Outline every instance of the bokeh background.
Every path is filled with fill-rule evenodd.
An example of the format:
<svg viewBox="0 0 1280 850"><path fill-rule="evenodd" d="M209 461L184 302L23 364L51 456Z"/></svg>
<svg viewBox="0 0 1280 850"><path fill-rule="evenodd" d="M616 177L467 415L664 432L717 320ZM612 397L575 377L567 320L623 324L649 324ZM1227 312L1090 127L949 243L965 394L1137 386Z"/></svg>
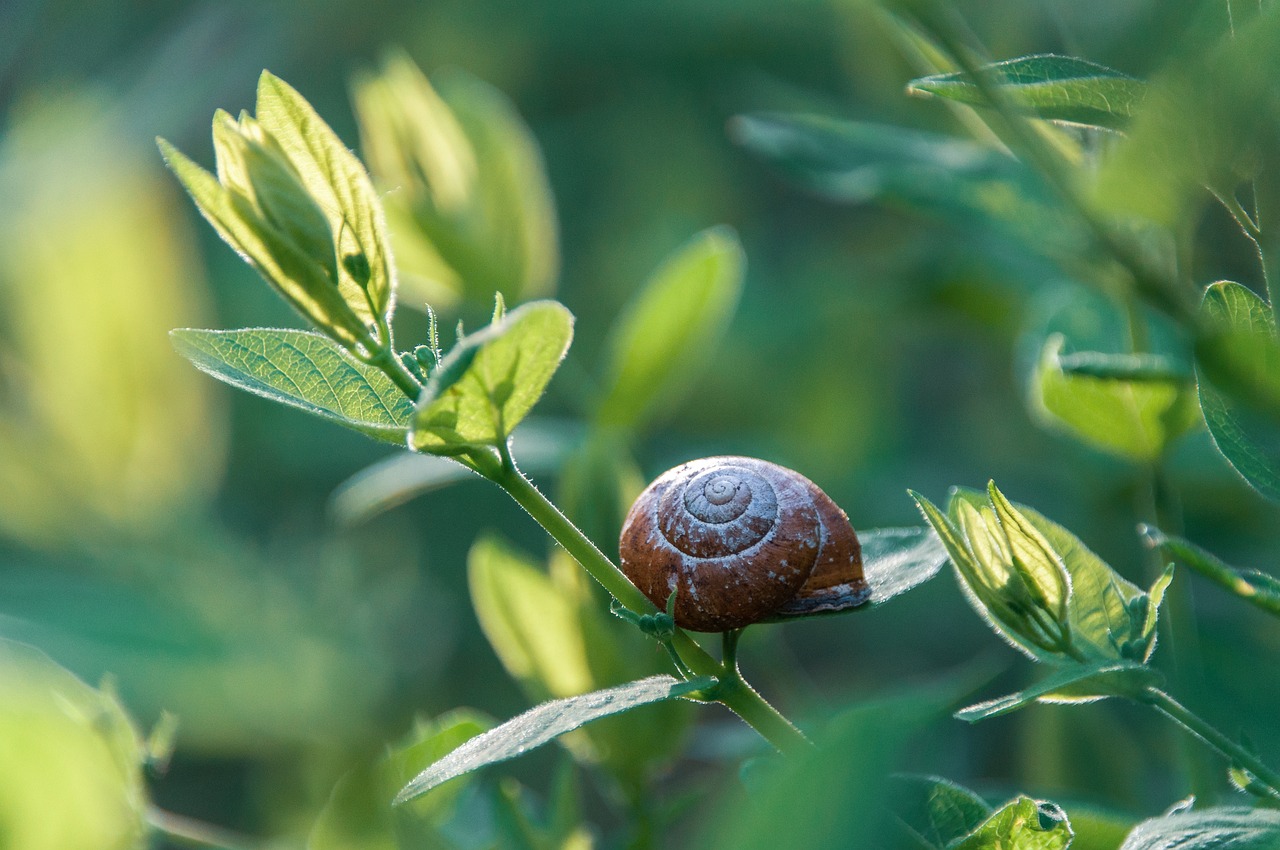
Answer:
<svg viewBox="0 0 1280 850"><path fill-rule="evenodd" d="M251 108L256 77L266 67L298 88L354 149L360 140L350 96L353 77L398 48L432 75L462 69L507 94L541 146L558 220L558 297L577 315L575 346L537 413L572 434L615 319L657 264L699 230L722 223L737 229L748 263L740 304L719 344L697 354L696 381L633 449L644 481L684 459L727 452L760 456L800 470L824 487L860 528L919 524L907 487L942 500L948 487L997 481L1007 494L1069 527L1121 572L1146 585L1150 566L1133 528L1144 512L1150 473L1040 427L1024 398L1036 327L1072 283L1050 264L982 227L882 205L838 205L803 192L732 141L730 119L743 112L802 111L964 134L952 112L903 94L916 72L872 9L858 3L748 0L614 3L457 0L287 3L10 0L0 5L0 636L32 644L94 686L106 678L143 730L170 711L178 720L173 758L147 781L162 808L299 847L340 775L404 734L414 719L465 705L504 718L530 705L485 640L469 601L465 564L475 538L492 531L539 559L550 549L542 532L499 491L469 479L351 524L335 519L332 496L345 480L395 451L339 428L214 383L171 351L170 327L298 326L300 322L199 218L154 149L159 134L209 166L212 110ZM1042 706L973 728L945 718L945 705L1029 682L1030 666L992 637L946 574L876 613L757 629L744 640L745 672L787 712L814 724L846 707L913 693L945 704L891 765L951 777L998 797L1017 792L1103 806L1121 820L1153 815L1190 791L1171 732L1122 704L1071 710ZM1191 21L1214 17L1208 3L1002 1L958 4L994 57L1066 51L1142 77L1162 69ZM1277 624L1201 585L1192 585L1202 659L1184 701L1276 755L1278 680L1250 674L1280 642ZM1277 509L1244 486L1198 428L1179 443L1166 466L1190 536L1234 563L1265 567L1274 551ZM741 784L737 766L756 746L724 711L703 709L683 759L659 772L652 793L672 805L668 843L697 834ZM1193 279L1257 281L1249 245L1220 210L1205 206L1194 215ZM602 847L628 840L628 818L583 768L585 814ZM0 797L45 771L56 789L61 761L40 751L0 761ZM536 802L550 793L556 752L490 772L520 778ZM444 328L484 321L493 302L477 298L437 303ZM426 319L404 298L396 328L402 345L422 337ZM19 718L0 728L0 738L23 739L35 727ZM0 822L23 811L56 803L14 802ZM536 477L554 491L556 468Z"/></svg>

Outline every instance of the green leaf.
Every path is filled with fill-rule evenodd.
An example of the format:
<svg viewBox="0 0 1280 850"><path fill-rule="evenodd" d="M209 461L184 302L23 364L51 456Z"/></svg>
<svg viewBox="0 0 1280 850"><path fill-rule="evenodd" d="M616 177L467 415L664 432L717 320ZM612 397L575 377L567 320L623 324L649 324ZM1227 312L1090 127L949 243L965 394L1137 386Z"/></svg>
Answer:
<svg viewBox="0 0 1280 850"><path fill-rule="evenodd" d="M438 302L462 295L474 301L488 300L498 290L514 303L552 291L559 265L555 208L536 140L506 97L485 83L457 71L440 77L438 91L409 58L396 53L385 61L379 74L356 80L355 99L363 146L378 183L394 192L388 196L389 214L401 254L412 261L405 281L419 297Z"/></svg>
<svg viewBox="0 0 1280 850"><path fill-rule="evenodd" d="M233 386L328 419L385 442L403 445L413 412L412 404L382 372L352 359L341 348L322 334L282 329L205 330L181 329L169 333L176 349L201 370Z"/></svg>
<svg viewBox="0 0 1280 850"><path fill-rule="evenodd" d="M202 214L224 241L233 247L292 306L311 322L349 349L356 349L368 334L367 324L361 320L321 265L290 241L283 239L244 196L227 189L211 174L196 164L161 138L158 143L167 165L182 183Z"/></svg>
<svg viewBox="0 0 1280 850"><path fill-rule="evenodd" d="M1115 129L1125 126L1143 100L1146 86L1142 81L1096 63L1078 58L1045 54L1022 57L986 65L982 68L1013 103L1044 119ZM908 84L908 93L942 97L970 105L988 105L987 99L977 84L965 73L950 73L919 78Z"/></svg>
<svg viewBox="0 0 1280 850"><path fill-rule="evenodd" d="M698 378L697 364L707 364L739 300L745 259L735 234L724 226L699 233L658 268L620 318L612 332L605 383L608 388L596 415L604 426L638 430L664 406L668 406Z"/></svg>
<svg viewBox="0 0 1280 850"><path fill-rule="evenodd" d="M1280 501L1280 423L1275 419L1273 403L1280 398L1280 350L1277 344L1274 317L1268 305L1259 296L1236 282L1220 281L1207 288L1202 305L1204 315L1224 330L1196 350L1200 405L1214 444L1235 470L1256 490L1272 500Z"/></svg>
<svg viewBox="0 0 1280 850"><path fill-rule="evenodd" d="M554 301L532 302L509 312L503 320L459 341L432 374L419 400L410 440L411 448L428 453L449 454L475 447L501 445L539 399L571 343L573 319L568 310Z"/></svg>
<svg viewBox="0 0 1280 850"><path fill-rule="evenodd" d="M1280 811L1262 808L1253 809L1224 807L1181 812L1144 821L1137 825L1125 840L1120 850L1241 850L1276 850L1280 845Z"/></svg>
<svg viewBox="0 0 1280 850"><path fill-rule="evenodd" d="M1071 579L1071 595L1067 612L1073 644L1093 660L1104 661L1128 660L1121 650L1130 640L1141 639L1144 624L1134 620L1129 607L1132 600L1146 596L1141 588L1124 579L1069 531L1026 506L1014 503L1017 510L1043 536L1060 559ZM957 515L962 502L981 507L987 503L986 494L977 490L953 488L948 508L949 513Z"/></svg>
<svg viewBox="0 0 1280 850"><path fill-rule="evenodd" d="M1065 813L1056 805L1022 796L1008 803L994 813L965 839L952 845L951 850L1065 850L1071 843L1074 834Z"/></svg>
<svg viewBox="0 0 1280 850"><path fill-rule="evenodd" d="M670 676L654 676L649 678L575 697L547 702L468 741L418 775L402 789L395 799L395 804L402 804L449 780L486 766L513 758L593 721L652 703L678 698L709 687L715 681L706 677L682 682Z"/></svg>
<svg viewBox="0 0 1280 850"><path fill-rule="evenodd" d="M985 821L993 810L983 799L970 790L943 778L928 776L901 776L897 778L897 793L893 808L895 815L902 825L919 844L932 850L945 850L952 842L965 837Z"/></svg>
<svg viewBox="0 0 1280 850"><path fill-rule="evenodd" d="M1015 567L1041 606L1055 614L1060 621L1065 616L1067 601L1071 592L1070 577L1057 554L1045 538L1004 496L996 487L993 481L988 484L989 499L1002 532L1008 542L1010 556Z"/></svg>
<svg viewBox="0 0 1280 850"><path fill-rule="evenodd" d="M947 218L949 222L965 227L980 226L1016 243L1020 250L1032 249L1050 257L1078 257L1089 242L1075 220L1065 215L1040 178L1020 161L991 147L952 137L888 126L809 115L760 114L735 117L731 127L735 140L806 188L834 202L858 204L880 202Z"/></svg>
<svg viewBox="0 0 1280 850"><path fill-rule="evenodd" d="M1033 702L1055 703L1066 702L1087 702L1114 696L1135 696L1146 686L1156 684L1162 679L1157 672L1143 665L1125 662L1117 664L1100 663L1071 665L1060 668L1045 679L1026 689L995 699L976 704L956 712L955 717L971 723L1018 710Z"/></svg>
<svg viewBox="0 0 1280 850"><path fill-rule="evenodd" d="M1244 570L1231 567L1208 551L1180 537L1172 537L1151 526L1143 526L1141 530L1148 545L1159 548L1164 554L1184 564L1238 597L1272 614L1280 616L1280 579L1257 570Z"/></svg>
<svg viewBox="0 0 1280 850"><path fill-rule="evenodd" d="M665 668L664 655L654 652L653 642L636 631L621 632L614 622L604 622L596 595L582 592L577 580L583 571L576 563L562 564L568 569L546 571L529 558L493 538L481 538L468 555L468 574L472 603L483 631L505 668L533 700L567 697ZM600 764L626 784L633 784L677 749L689 720L689 704L667 704L638 716L608 719L566 739L565 744L581 761ZM562 580L566 573L575 580Z"/></svg>
<svg viewBox="0 0 1280 850"><path fill-rule="evenodd" d="M530 560L493 538L482 538L473 545L468 557L467 568L472 602L482 629L507 670L538 698L563 697L584 692L596 686L588 661L587 651L578 622L576 600L560 592L546 573Z"/></svg>
<svg viewBox="0 0 1280 850"><path fill-rule="evenodd" d="M406 739L377 761L354 767L338 781L316 819L307 838L307 850L396 850L402 846L397 836L408 834L438 839L439 846L446 846L438 835L458 816L459 800L467 782L457 782L428 797L418 799L410 805L392 809L386 801L416 774L493 725L489 719L467 709L458 709L430 721L418 720Z"/></svg>
<svg viewBox="0 0 1280 850"><path fill-rule="evenodd" d="M149 801L141 769L146 756L143 742L116 697L110 691L93 689L37 650L23 644L0 639L0 740L4 741L4 756L0 761L0 833L4 846L26 850L122 850L146 845L145 811Z"/></svg>
<svg viewBox="0 0 1280 850"><path fill-rule="evenodd" d="M255 117L278 144L321 209L327 214L338 254L338 288L346 301L367 326L385 320L393 310L394 266L389 253L384 217L380 200L363 165L299 93L283 81L264 70L259 80Z"/></svg>
<svg viewBox="0 0 1280 850"><path fill-rule="evenodd" d="M1189 376L1179 374L1172 362L1154 355L1118 355L1089 352L1064 355L1065 337L1056 334L1047 339L1030 389L1034 407L1046 425L1066 432L1095 447L1126 459L1148 463L1163 455L1172 441L1198 424L1200 418Z"/></svg>

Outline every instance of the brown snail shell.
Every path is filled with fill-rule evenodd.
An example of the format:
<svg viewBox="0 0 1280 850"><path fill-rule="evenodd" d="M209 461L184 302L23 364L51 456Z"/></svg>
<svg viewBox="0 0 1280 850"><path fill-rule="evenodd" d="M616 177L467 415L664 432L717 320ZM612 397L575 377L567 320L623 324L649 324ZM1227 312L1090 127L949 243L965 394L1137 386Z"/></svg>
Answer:
<svg viewBox="0 0 1280 850"><path fill-rule="evenodd" d="M803 475L767 461L725 455L692 461L660 475L637 499L624 522L620 543L621 569L658 608L664 609L673 591L676 595L674 618L677 625L695 631L723 631L769 620L843 610L866 602L870 591L863 577L860 545L846 515L825 493Z"/></svg>

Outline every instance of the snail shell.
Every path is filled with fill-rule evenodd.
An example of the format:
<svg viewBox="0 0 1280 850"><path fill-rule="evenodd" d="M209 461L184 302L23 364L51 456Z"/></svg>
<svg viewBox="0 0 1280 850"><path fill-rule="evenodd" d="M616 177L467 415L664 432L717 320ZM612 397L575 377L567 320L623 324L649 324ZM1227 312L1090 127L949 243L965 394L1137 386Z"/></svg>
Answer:
<svg viewBox="0 0 1280 850"><path fill-rule="evenodd" d="M795 471L754 458L726 456L695 460L663 473L635 501L624 523L620 542L621 570L661 610L675 591L675 624L694 631L724 631L763 621L843 610L864 603L870 594L863 577L860 545L845 513L813 483Z"/></svg>

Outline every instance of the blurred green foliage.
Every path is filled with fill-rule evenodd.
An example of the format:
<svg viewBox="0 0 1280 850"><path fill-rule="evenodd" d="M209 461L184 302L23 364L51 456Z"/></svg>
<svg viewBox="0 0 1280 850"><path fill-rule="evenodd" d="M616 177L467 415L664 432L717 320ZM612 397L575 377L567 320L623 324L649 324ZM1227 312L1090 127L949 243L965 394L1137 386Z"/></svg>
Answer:
<svg viewBox="0 0 1280 850"><path fill-rule="evenodd" d="M398 339L425 339L424 298L438 308L447 339L456 320L479 328L500 289L512 305L552 290L576 315L574 350L532 420L554 449L538 477L607 551L629 497L663 468L699 455L740 452L784 462L821 483L860 528L914 523L907 486L929 494L990 479L1064 525L1135 585L1149 587L1159 573L1132 529L1158 505L1185 535L1233 564L1274 564L1277 507L1248 489L1186 412L1187 342L1145 306L1135 308L1164 372L1147 384L1099 389L1094 352L1121 356L1130 324L1117 271L1029 168L1004 156L971 118L904 95L906 81L931 72L928 45L863 2L501 3L453 0L431 3L75 3L20 0L0 6L0 633L33 644L89 683L111 674L125 706L146 727L168 709L179 715L175 760L148 784L159 806L292 846L389 847L398 828L369 789L394 788L434 756L422 754L470 715L427 721L461 705L508 717L541 700L662 669L655 646L606 616L598 595L506 498L465 480L352 526L333 524L326 509L337 486L391 451L369 439L215 386L172 352L170 327L297 326L296 317L198 220L153 150L157 134L209 164L208 114L249 105L263 67L289 79L372 168L402 265ZM872 615L753 629L742 652L754 682L828 744L810 763L734 773L761 746L727 713L691 714L682 702L647 708L569 740L577 764L550 750L455 790L459 819L410 825L424 846L667 846L879 841L883 775L896 769L948 776L998 807L1022 792L1064 804L1082 847L1114 847L1127 828L1190 791L1167 736L1111 701L1065 717L1045 705L973 728L941 718L987 678L1018 691L1028 680L944 577ZM1280 209L1275 163L1277 18L1231 2L998 2L957 4L993 58L1067 52L1151 83L1128 135L1041 125L1048 140L1096 178L1084 201L1132 218L1131 246L1143 263L1173 253L1188 288L1227 278L1261 291L1255 248L1199 184L1229 193L1255 173L1258 210ZM0 659L0 845L27 848L126 847L141 827L141 745L110 691L95 691L38 656L17 648ZM1184 700L1278 761L1280 680L1257 673L1280 647L1276 620L1184 575L1196 658L1180 675ZM494 638L475 586L503 570L576 611L583 664L537 677L517 657L538 645ZM737 230L747 267L719 230L703 236L704 266L734 266L729 283L706 278L707 327L672 328L662 264L696 232L723 221ZM652 323L695 368L662 400L635 397L616 353L650 338ZM449 131L417 143L456 158L443 175L383 153L382 138L407 134L384 105L394 86L406 90ZM1088 393L1132 411L1125 430L1096 427L1069 412ZM1245 420L1265 451L1272 425L1226 400L1216 432ZM904 678L945 690L889 701ZM636 777L627 747L661 752ZM399 764L394 741L427 748ZM491 193L513 189L524 202L504 207ZM995 670L964 668L977 655Z"/></svg>

